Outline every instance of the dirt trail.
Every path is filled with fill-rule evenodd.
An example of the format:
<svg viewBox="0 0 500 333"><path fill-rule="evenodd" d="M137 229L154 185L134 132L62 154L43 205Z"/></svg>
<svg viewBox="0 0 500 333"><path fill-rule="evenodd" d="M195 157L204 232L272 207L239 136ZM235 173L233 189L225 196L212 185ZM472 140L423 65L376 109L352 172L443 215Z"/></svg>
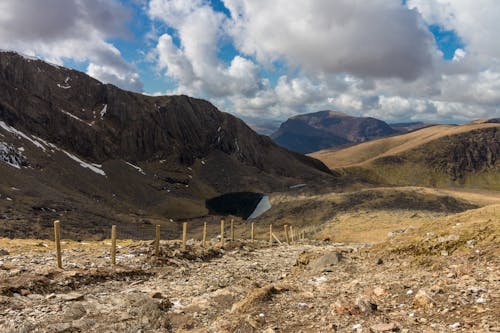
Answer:
<svg viewBox="0 0 500 333"><path fill-rule="evenodd" d="M266 243L239 243L205 251L196 246L182 252L175 243L163 243L163 256L159 261L150 257L150 243L134 242L120 248L117 268L109 267L108 246L102 242L65 249L65 271L54 269L54 255L51 249L39 250L35 253L2 255L0 261L0 332L293 332L498 332L499 296L498 259L485 256L480 248L443 257L432 257L424 260L410 256L376 252L363 244L304 243L269 247Z"/></svg>

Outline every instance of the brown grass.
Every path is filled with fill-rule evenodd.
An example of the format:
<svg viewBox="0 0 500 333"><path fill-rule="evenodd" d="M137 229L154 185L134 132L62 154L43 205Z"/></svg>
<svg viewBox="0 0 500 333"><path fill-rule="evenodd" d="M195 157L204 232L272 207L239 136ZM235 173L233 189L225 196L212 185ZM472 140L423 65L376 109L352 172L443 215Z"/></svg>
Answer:
<svg viewBox="0 0 500 333"><path fill-rule="evenodd" d="M331 169L354 166L367 163L381 157L395 155L409 150L445 136L459 134L473 130L494 127L500 127L500 124L466 124L461 126L443 125L432 126L409 133L371 141L343 149L331 149L319 151L311 154L309 156L319 159Z"/></svg>

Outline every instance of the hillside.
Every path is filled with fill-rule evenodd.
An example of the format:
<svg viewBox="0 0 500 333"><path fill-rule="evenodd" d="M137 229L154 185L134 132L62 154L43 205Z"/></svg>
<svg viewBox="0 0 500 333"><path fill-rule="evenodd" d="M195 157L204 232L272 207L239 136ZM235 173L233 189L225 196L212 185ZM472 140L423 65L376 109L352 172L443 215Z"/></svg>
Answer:
<svg viewBox="0 0 500 333"><path fill-rule="evenodd" d="M481 124L468 124L459 126L445 125L433 126L402 135L377 140L338 150L326 150L317 152L310 155L325 162L331 169L342 170L347 174L356 175L381 183L403 185L418 185L444 187L462 187L481 188L500 191L500 125L495 123L483 123Z"/></svg>
<svg viewBox="0 0 500 333"><path fill-rule="evenodd" d="M52 240L9 240L0 238L2 260L0 272L0 312L4 313L0 326L1 332L100 332L105 331L138 332L312 332L494 332L498 330L498 271L500 267L498 258L499 204L441 217L412 212L405 217L393 216L390 224L360 224L373 232L356 232L360 225L344 219L326 226L335 228L320 231L322 237L357 237L357 243L343 243L313 240L314 234L309 232L306 238L285 245L283 230L275 229L276 236L284 243L268 244L267 225L262 225L254 243L248 240L248 225L237 225L237 240L221 248L215 232L209 233L208 248L201 247L200 233L190 233L187 249L181 249L179 241L161 241L161 257L154 257L151 243L144 241L117 240L120 247L116 267L109 267L109 242L82 242L66 241L63 247L64 271L55 267ZM380 212L370 212L370 219L375 219L388 217ZM373 233L379 237L376 245L372 245Z"/></svg>
<svg viewBox="0 0 500 333"><path fill-rule="evenodd" d="M130 233L134 233L134 223L150 219L164 223L169 228L168 220L206 215L205 200L222 193L241 191L266 192L283 189L295 184L331 178L328 168L317 160L279 148L267 137L258 135L242 121L229 114L218 111L214 106L206 101L183 96L169 96L153 97L125 91L111 85L106 85L82 73L9 52L0 52L0 217L12 221L2 226L4 234L11 236L20 235L24 237L42 236L50 231L47 224L54 218L67 218L72 221L69 230L84 236L87 231L97 235L113 223L130 224Z"/></svg>
<svg viewBox="0 0 500 333"><path fill-rule="evenodd" d="M288 119L280 127L271 137L276 143L290 150L304 153L308 153L327 148L367 141L382 137L388 136L399 132L384 122L375 118L355 117L349 116L343 113L330 111L320 111L320 112L298 115Z"/></svg>

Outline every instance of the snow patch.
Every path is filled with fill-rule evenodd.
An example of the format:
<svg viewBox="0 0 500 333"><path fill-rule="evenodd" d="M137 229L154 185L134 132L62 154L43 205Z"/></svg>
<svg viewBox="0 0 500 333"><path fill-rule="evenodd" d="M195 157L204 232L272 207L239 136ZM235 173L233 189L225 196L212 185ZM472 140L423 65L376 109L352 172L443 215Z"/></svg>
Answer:
<svg viewBox="0 0 500 333"><path fill-rule="evenodd" d="M107 104L105 104L103 108L100 112L100 117L102 120L107 111Z"/></svg>
<svg viewBox="0 0 500 333"><path fill-rule="evenodd" d="M298 184L290 186L289 185L289 189L292 189L299 188L307 186L307 184L305 184L301 183L303 184Z"/></svg>
<svg viewBox="0 0 500 333"><path fill-rule="evenodd" d="M238 139L235 139L236 152L239 152L240 150L240 148L238 144Z"/></svg>
<svg viewBox="0 0 500 333"><path fill-rule="evenodd" d="M20 131L8 125L4 122L0 120L0 127L9 132L19 137L21 137L29 141L35 145L37 147L43 150L43 151L47 151L44 145L37 141Z"/></svg>
<svg viewBox="0 0 500 333"><path fill-rule="evenodd" d="M80 118L64 110L61 110L61 112L71 117L72 118L77 120L89 126L93 126L89 123L88 123Z"/></svg>
<svg viewBox="0 0 500 333"><path fill-rule="evenodd" d="M146 175L146 174L143 170L143 169L138 166L135 165L129 162L124 161L126 162L125 163L135 169L140 173L144 175Z"/></svg>
<svg viewBox="0 0 500 333"><path fill-rule="evenodd" d="M87 168L94 172L103 176L106 176L105 172L101 169L102 165L90 163L88 163L80 159L74 155L62 149L60 150L63 152L69 157L80 164L83 168Z"/></svg>
<svg viewBox="0 0 500 333"><path fill-rule="evenodd" d="M8 125L4 122L0 120L0 127L9 132L16 135L21 137L29 141L35 145L40 148L45 152L47 147L52 148L52 151L57 150L61 151L69 157L80 164L82 167L87 168L94 172L103 176L106 176L105 172L101 169L102 165L98 164L88 163L80 159L74 155L40 138L36 137L35 136L36 140Z"/></svg>
<svg viewBox="0 0 500 333"><path fill-rule="evenodd" d="M12 146L4 142L0 142L0 161L2 161L11 166L18 169L21 169L21 166L26 166L26 162L24 156L17 150Z"/></svg>

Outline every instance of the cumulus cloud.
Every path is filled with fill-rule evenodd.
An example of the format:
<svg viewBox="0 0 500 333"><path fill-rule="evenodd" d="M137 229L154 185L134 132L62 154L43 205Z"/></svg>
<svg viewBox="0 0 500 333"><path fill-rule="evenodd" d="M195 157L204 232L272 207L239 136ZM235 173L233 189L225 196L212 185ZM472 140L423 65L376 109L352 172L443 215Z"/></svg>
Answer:
<svg viewBox="0 0 500 333"><path fill-rule="evenodd" d="M130 17L129 10L116 1L94 0L48 0L44 1L32 0L5 0L0 3L0 42L3 48L10 49L37 56L62 65L65 59L70 59L81 62L89 61L88 73L101 80L112 83L124 88L142 92L143 85L135 68L124 60L119 50L106 40L111 37L126 37L126 30L123 25Z"/></svg>
<svg viewBox="0 0 500 333"><path fill-rule="evenodd" d="M279 59L284 59L290 64L316 72L329 73L344 72L363 77L397 77L407 80L413 80L432 65L431 45L433 41L430 33L423 25L417 12L408 10L402 6L400 0L377 0L373 1L343 0L338 1L322 0L318 1L256 0L224 0L224 4L230 9L232 19L228 31L233 37L238 48L246 54L254 55L260 62L269 63Z"/></svg>
<svg viewBox="0 0 500 333"><path fill-rule="evenodd" d="M151 0L148 12L152 19L162 22L175 31L176 36L167 33L160 35L155 51L159 68L166 71L166 75L178 83L177 93L192 93L203 96L216 98L223 96L239 95L248 96L253 95L261 88L262 84L257 65L251 60L240 55L235 55L227 65L217 57L219 45L224 38L222 27L227 19L224 14L214 11L207 3L197 0ZM180 40L178 46L174 41L175 36Z"/></svg>

